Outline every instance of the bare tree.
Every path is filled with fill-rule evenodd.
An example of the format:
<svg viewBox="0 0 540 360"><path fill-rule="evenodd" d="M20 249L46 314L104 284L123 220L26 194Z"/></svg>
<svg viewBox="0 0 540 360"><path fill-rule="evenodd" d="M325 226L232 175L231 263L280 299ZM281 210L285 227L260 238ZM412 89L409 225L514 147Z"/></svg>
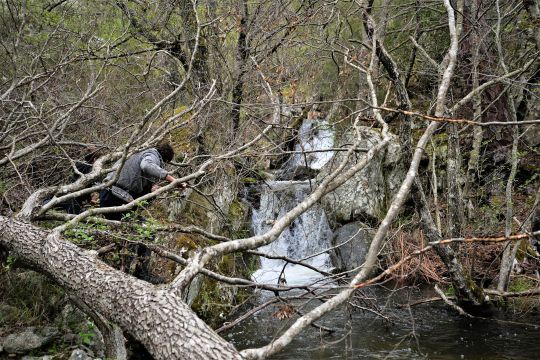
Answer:
<svg viewBox="0 0 540 360"><path fill-rule="evenodd" d="M520 126L527 123L516 108L528 94L534 66L538 66L538 50L528 45L510 49L518 54L513 60L502 48L513 40L504 38L500 27L526 12L513 4L485 6L484 13L497 14L495 22L480 17L480 3L417 1L411 11L404 2L392 8L388 1L356 1L349 3L309 1L277 3L237 1L218 4L214 1L148 2L130 1L100 2L96 5L107 19L87 26L73 26L74 19L89 13L94 3L65 1L35 9L24 2L9 0L2 3L2 45L3 77L0 86L0 180L9 186L0 203L0 245L26 265L45 274L67 291L77 304L93 318L106 337L108 357L126 358L121 332L130 333L157 359L265 358L283 349L302 331L325 315L350 300L356 291L391 276L394 270L416 255L434 249L446 266L459 302L483 306L487 301L481 286L473 282L456 244L466 241L464 207L472 204L485 128L510 129L512 141L506 190L506 220L503 237L475 238L469 241L508 241L498 287L499 295L506 290L518 244L533 235L512 232L514 181L517 173ZM282 284L258 284L249 279L231 277L213 270L212 263L229 254L244 253L267 256L255 250L276 240L297 218L374 162L398 138L407 170L381 217L363 265L339 289L308 313L303 314L280 335L261 348L239 351L197 316L185 300L191 284L202 275L224 283L281 292L299 288ZM175 224L157 225L156 230L195 234L208 239L208 244L190 252L188 258L157 244L145 244L157 255L182 266L171 282L156 286L113 268L99 258L106 250L86 250L66 240L65 231L84 222L105 223L114 228L122 224L103 220L99 215L136 209L150 200L172 193L177 185L186 182L211 204L221 195L216 176L236 178L269 170L270 165L260 167L269 157L285 159L298 152L306 158L310 151L291 149L299 125L297 116L285 114L285 107L316 113L322 108L336 124L349 126L352 142L340 148L322 150L343 153L330 172L311 185L311 192L262 234L226 236L213 229ZM177 180L121 206L87 209L76 215L54 213L54 207L76 197L107 188L117 180L118 174L107 182L98 182L107 173L120 170L130 155L171 139L179 149L188 149L184 160L174 163ZM382 270L377 268L377 257L410 197L430 246ZM433 205L423 189L429 183L421 164L424 159L434 161L435 153L426 155L427 144L439 133L447 134L445 198L447 222L444 241L431 213ZM481 64L481 47L465 52L463 43L479 41L478 23L492 32L482 40L498 47L497 66ZM86 175L77 170L76 160L88 144L108 149ZM402 30L403 44L390 40L392 11L402 11L414 26ZM365 150L361 129L367 125L378 130L379 139ZM509 121L490 120L488 111L502 104L511 116ZM419 17L422 12L437 19L433 28L424 29ZM467 168L463 165L461 151L467 141L472 144ZM51 230L37 226L45 218L59 221ZM69 184L59 175L74 171L79 179ZM504 99L488 99L494 88L503 89ZM460 84L461 74L470 68L471 84ZM531 17L538 16L537 4L526 2ZM462 127L474 126L474 136L463 135ZM471 56L471 67L459 66L465 56ZM47 174L46 179L31 175L34 168ZM434 46L422 41L424 35L438 40ZM289 264L311 265L284 257ZM320 89L305 89L316 81ZM532 230L534 236L538 217L536 213ZM431 163L434 176L441 170Z"/></svg>

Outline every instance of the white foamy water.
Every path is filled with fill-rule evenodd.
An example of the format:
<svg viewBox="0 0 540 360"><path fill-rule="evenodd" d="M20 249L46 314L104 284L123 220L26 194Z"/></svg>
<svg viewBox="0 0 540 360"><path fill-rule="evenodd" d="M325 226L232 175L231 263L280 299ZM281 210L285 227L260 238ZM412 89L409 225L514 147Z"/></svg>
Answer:
<svg viewBox="0 0 540 360"><path fill-rule="evenodd" d="M285 256L297 260L306 258L330 247L332 232L330 228L324 211L319 206L315 205L295 220L274 242L258 249L259 251L272 255ZM263 234L271 228L274 221L280 218L305 198L310 192L309 181L274 181L266 184L262 191L259 210L253 208L253 229L256 234ZM261 268L252 275L253 279L260 283L277 284L280 274L285 278L287 285L298 285L309 284L323 276L319 273L300 265L286 264L284 260L268 259L261 256ZM331 266L329 255L325 253L308 259L304 262L326 272Z"/></svg>
<svg viewBox="0 0 540 360"><path fill-rule="evenodd" d="M306 119L303 122L299 130L298 140L299 140L295 147L295 151L327 150L333 148L334 144L334 131L327 120L315 119ZM294 155L291 159L288 165L293 167L296 166L306 166L311 169L318 170L322 168L332 157L334 153L333 151L322 151L318 152L309 152L304 155L300 153Z"/></svg>

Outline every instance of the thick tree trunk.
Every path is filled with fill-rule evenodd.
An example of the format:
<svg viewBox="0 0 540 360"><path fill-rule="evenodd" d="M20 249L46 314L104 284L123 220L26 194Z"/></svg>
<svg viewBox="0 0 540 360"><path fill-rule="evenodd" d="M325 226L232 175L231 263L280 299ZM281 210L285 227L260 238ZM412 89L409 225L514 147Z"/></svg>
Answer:
<svg viewBox="0 0 540 360"><path fill-rule="evenodd" d="M0 216L0 245L6 247L14 256L19 257L57 282L69 293L85 302L91 308L139 340L156 359L242 359L235 348L220 337L200 319L194 313L182 300L180 294L163 287L157 287L114 269L99 260L92 252L84 250L69 242L63 240L58 232L43 230L27 222Z"/></svg>

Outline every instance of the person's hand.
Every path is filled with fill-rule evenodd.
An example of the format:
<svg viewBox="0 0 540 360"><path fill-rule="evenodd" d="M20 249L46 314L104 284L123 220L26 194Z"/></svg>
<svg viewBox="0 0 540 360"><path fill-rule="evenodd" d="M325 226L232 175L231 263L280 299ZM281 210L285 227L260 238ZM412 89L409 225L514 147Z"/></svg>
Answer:
<svg viewBox="0 0 540 360"><path fill-rule="evenodd" d="M99 204L99 193L97 192L92 192L90 198L90 204L95 205Z"/></svg>
<svg viewBox="0 0 540 360"><path fill-rule="evenodd" d="M171 183L175 181L176 180L173 176L169 175L166 175L168 176L164 179L168 182ZM181 189L186 189L188 186L189 185L185 182L183 182L176 185Z"/></svg>
<svg viewBox="0 0 540 360"><path fill-rule="evenodd" d="M151 191L154 192L156 191L161 187L156 184L155 184L153 185L152 186Z"/></svg>

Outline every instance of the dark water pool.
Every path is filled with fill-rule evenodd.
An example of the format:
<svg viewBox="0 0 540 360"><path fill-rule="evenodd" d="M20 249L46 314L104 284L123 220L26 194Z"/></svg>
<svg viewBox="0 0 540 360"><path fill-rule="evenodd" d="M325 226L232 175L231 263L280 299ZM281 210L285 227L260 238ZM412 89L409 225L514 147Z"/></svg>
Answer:
<svg viewBox="0 0 540 360"><path fill-rule="evenodd" d="M378 290L374 297L380 302L379 308L388 321L367 312L342 308L319 321L320 324L333 328L337 331L330 335L325 335L313 328L307 329L291 344L282 352L272 357L272 359L540 359L540 314L536 311L521 307L497 313L489 319L467 319L457 315L440 302L434 302L415 306L398 308L395 304L407 302L406 294L401 292L390 297ZM259 313L250 320L230 330L224 337L233 342L238 349L242 349L263 346L280 333L287 326L288 322L279 320L271 315L279 308L273 307ZM417 298L430 296L429 292L414 293Z"/></svg>

